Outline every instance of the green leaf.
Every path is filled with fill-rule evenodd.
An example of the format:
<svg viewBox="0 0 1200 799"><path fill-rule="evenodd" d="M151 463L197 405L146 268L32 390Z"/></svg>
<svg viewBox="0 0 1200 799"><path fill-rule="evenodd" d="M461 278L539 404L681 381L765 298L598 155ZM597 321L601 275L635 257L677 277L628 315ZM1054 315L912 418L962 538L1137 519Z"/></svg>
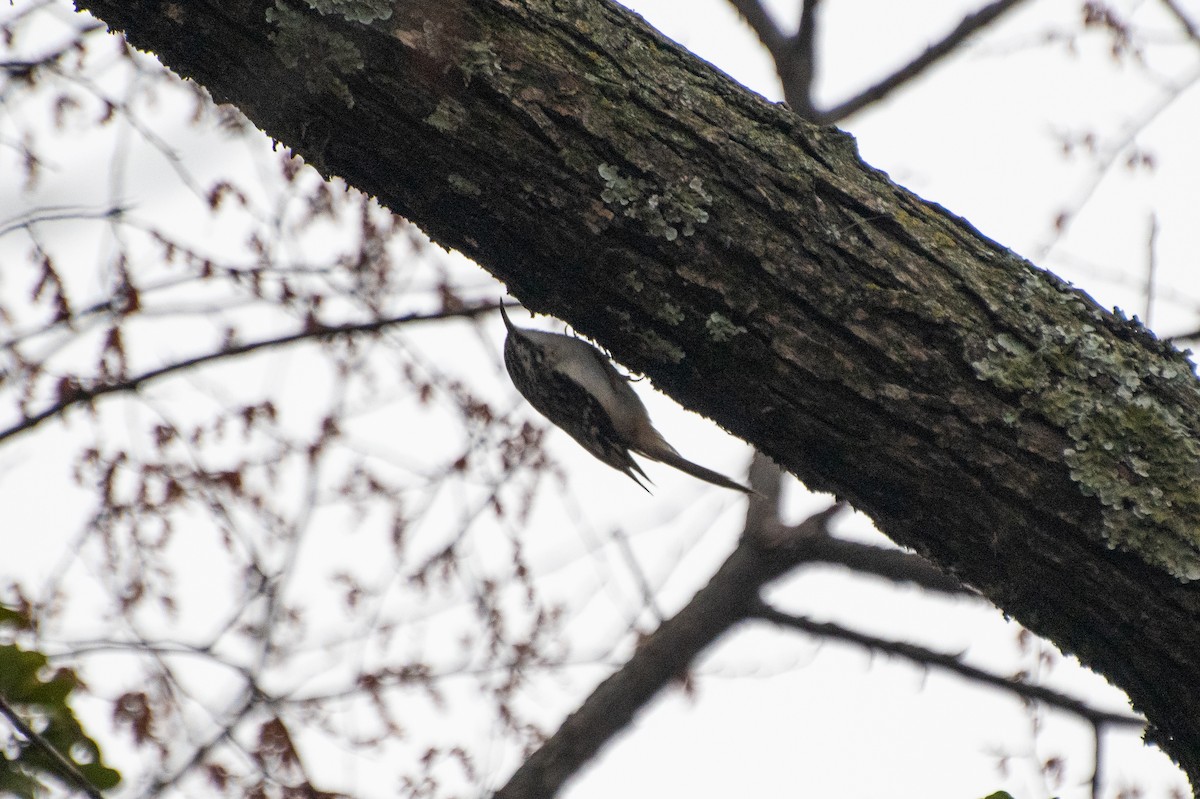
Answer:
<svg viewBox="0 0 1200 799"><path fill-rule="evenodd" d="M17 767L12 761L0 756L0 795L19 797L19 799L38 799L38 794L42 787L41 783Z"/></svg>
<svg viewBox="0 0 1200 799"><path fill-rule="evenodd" d="M44 682L36 681L28 687L23 697L10 696L10 700L47 705L61 705L65 707L65 701L67 697L77 684L77 680L72 672L66 669L59 669L49 680Z"/></svg>
<svg viewBox="0 0 1200 799"><path fill-rule="evenodd" d="M98 789L103 791L114 787L119 783L121 778L119 772L100 763L99 762L78 766L82 774Z"/></svg>
<svg viewBox="0 0 1200 799"><path fill-rule="evenodd" d="M0 645L0 692L14 702L21 701L20 696L29 685L37 680L37 672L46 665L47 659L42 653L25 651L14 645Z"/></svg>
<svg viewBox="0 0 1200 799"><path fill-rule="evenodd" d="M27 615L18 610L0 604L0 628L7 627L11 627L20 630L26 630L30 628L30 620Z"/></svg>
<svg viewBox="0 0 1200 799"><path fill-rule="evenodd" d="M1 645L0 650L0 698L33 729L37 730L42 740L75 766L80 773L97 789L104 790L117 786L121 774L103 764L99 746L85 732L68 703L71 693L78 685L78 679L71 669L61 668L46 676L48 658L40 652L24 650L15 645ZM20 799L37 799L49 792L48 780L75 788L74 781L41 745L25 739L17 728L7 735L0 733L0 796L14 796Z"/></svg>

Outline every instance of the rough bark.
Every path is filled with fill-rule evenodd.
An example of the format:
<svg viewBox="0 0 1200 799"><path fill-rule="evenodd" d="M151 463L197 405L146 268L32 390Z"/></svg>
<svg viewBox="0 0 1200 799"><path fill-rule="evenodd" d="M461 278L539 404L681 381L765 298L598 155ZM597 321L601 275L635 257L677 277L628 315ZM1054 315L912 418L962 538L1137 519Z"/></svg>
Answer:
<svg viewBox="0 0 1200 799"><path fill-rule="evenodd" d="M1008 613L1122 686L1153 725L1149 733L1200 784L1200 587L1188 580L1200 576L1200 390L1185 357L982 236L966 222L896 186L859 160L852 139L834 129L815 127L750 93L605 0L407 0L368 25L265 2L79 0L84 7L251 119L328 175L339 175L496 274L531 309L553 313L607 346L626 366L650 376L657 387L751 442L816 490L832 491L873 517L881 529L979 589Z"/></svg>

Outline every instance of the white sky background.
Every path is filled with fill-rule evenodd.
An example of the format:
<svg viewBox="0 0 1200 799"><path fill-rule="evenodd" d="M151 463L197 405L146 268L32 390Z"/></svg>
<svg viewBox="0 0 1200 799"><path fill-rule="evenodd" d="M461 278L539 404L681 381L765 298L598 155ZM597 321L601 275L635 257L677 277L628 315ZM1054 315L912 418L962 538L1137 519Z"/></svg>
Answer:
<svg viewBox="0 0 1200 799"><path fill-rule="evenodd" d="M1195 44L1153 47L1145 71L1113 64L1103 35L1080 38L1076 56L1042 40L1046 31L1076 32L1078 2L1032 0L993 31L923 80L843 124L857 137L864 158L910 189L966 218L980 230L1085 289L1101 303L1144 316L1148 214L1158 214L1159 298L1152 317L1161 336L1197 327L1200 287L1194 273L1199 245L1200 93L1194 87L1175 100L1136 140L1156 153L1157 171L1110 170L1063 238L1055 240L1051 220L1093 185L1093 161L1063 157L1057 134L1098 131L1102 148L1165 95L1162 86L1194 84L1200 61ZM1051 795L1038 774L1039 763L1054 754L1067 757L1069 778L1056 795L1082 798L1091 768L1089 730L1060 714L1042 714L1037 731L1027 710L995 692L856 650L755 628L729 637L704 659L694 698L672 690L566 790L569 799L653 796L979 797L1004 787L1020 799ZM614 527L626 531L666 613L684 604L733 546L744 501L658 467L647 467L658 488L651 498L556 433L550 446L569 476L570 492L542 504L523 537L546 591L569 604L568 635L580 653L615 638L642 611L636 588L609 538ZM794 580L771 593L784 608L956 653L1002 674L1031 664L1014 649L1015 629L996 612L967 602L952 603L829 572ZM917 53L981 2L828 0L823 4L818 97L834 103ZM68 431L39 432L0 452L0 498L9 520L0 531L6 548L30 545L0 571L36 586L62 564L67 540L87 511L81 494L65 487L57 454L72 438ZM194 234L214 249L240 235L237 219L207 220L187 192L173 187L172 170L144 146L117 168L85 152L110 152L111 140L85 151L65 143L37 201L98 207L115 193L136 203L134 213ZM780 97L771 64L751 32L718 0L647 0L629 4L665 33L770 100ZM203 373L154 395L163 404L195 402L193 389L220 396L243 385L294 385L286 412L301 420L333 390L300 353L273 353L215 377ZM269 144L247 145L177 120L191 100L167 95L154 107L155 122L201 186L225 170L253 175L257 159L271 157ZM498 319L483 339L465 326L437 326L410 334L416 348L435 355L453 374L480 374L481 391L514 408L519 402L495 360L503 338ZM744 447L640 384L654 419L686 456L737 475L749 458ZM1105 796L1135 782L1157 797L1187 784L1163 756L1124 733L1106 735ZM607 671L583 667L547 676L525 699L551 729ZM409 410L386 406L364 409L355 427L361 445L410 464L416 432L399 422ZM439 721L413 709L433 737L466 737L494 785L502 783L515 761L488 741L493 729L464 714ZM178 555L197 565L184 574L186 589L211 601L186 604L178 628L204 630L229 587L206 584L204 546L184 541ZM1044 676L1049 684L1107 708L1122 709L1121 695L1065 660ZM334 784L367 797L393 794L359 758L341 753L320 760ZM316 571L371 550L363 535L345 540L333 521L306 552L302 568ZM216 332L211 319L185 319L148 359L185 355ZM73 228L63 256L85 275L105 253L105 233ZM1177 30L1155 1L1129 0L1114 5L1131 18L1180 41ZM497 294L494 281L455 257L436 256L481 298ZM7 160L0 170L0 222L28 206L12 185ZM297 667L296 682L317 684L339 655ZM73 583L86 598L104 579L77 563ZM795 490L792 505L796 519L827 502ZM865 520L857 516L839 522L846 535L876 540ZM81 637L92 620L81 613L58 634ZM296 251L336 241L337 233L317 230ZM0 252L7 261L29 244L0 236ZM204 674L196 683L220 696L223 676ZM1007 778L996 772L997 751L1012 755ZM780 19L795 19L795 2L776 2ZM119 741L105 753L126 775ZM261 200L266 207L283 195L268 185ZM487 563L486 537L480 536L479 567ZM111 438L126 434L116 413ZM122 680L95 666L98 680ZM1200 4L1183 4L1200 22ZM453 497L440 514L453 517Z"/></svg>

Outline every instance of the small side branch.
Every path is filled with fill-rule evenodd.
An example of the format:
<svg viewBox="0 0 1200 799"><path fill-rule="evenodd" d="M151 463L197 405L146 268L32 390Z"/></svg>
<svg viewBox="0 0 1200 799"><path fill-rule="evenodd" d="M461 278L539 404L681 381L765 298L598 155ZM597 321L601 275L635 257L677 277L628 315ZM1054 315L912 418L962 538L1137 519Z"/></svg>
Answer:
<svg viewBox="0 0 1200 799"><path fill-rule="evenodd" d="M731 4L749 25L769 52L773 55L784 50L789 41L789 37L776 25L763 5L759 0L730 0Z"/></svg>
<svg viewBox="0 0 1200 799"><path fill-rule="evenodd" d="M885 78L835 107L824 111L817 109L812 98L817 59L817 7L820 0L804 0L798 29L795 35L788 35L774 22L760 0L730 0L731 4L750 26L774 60L786 101L799 116L817 124L832 124L886 97L897 89L913 80L957 50L964 41L1014 7L1023 0L996 0L962 19L953 30L914 59ZM1164 0L1170 7L1173 0Z"/></svg>
<svg viewBox="0 0 1200 799"><path fill-rule="evenodd" d="M783 526L778 522L783 475L782 470L768 458L756 452L750 472L750 484L763 500L749 504L744 532L750 538L789 540L792 547L804 546L803 565L824 564L844 567L856 574L867 574L898 584L910 584L929 591L952 596L979 597L978 593L916 554L890 547L876 546L835 537L826 526L813 527L806 522L794 527Z"/></svg>
<svg viewBox="0 0 1200 799"><path fill-rule="evenodd" d="M824 112L815 121L826 124L832 124L887 96L901 86L913 80L954 52L966 39L998 18L1023 0L996 0L978 11L963 18L959 24L941 40L928 47L924 52L889 76L835 107Z"/></svg>
<svg viewBox="0 0 1200 799"><path fill-rule="evenodd" d="M817 7L820 0L803 0L800 24L797 33L783 50L773 54L783 86L785 98L793 109L804 118L813 119L819 116L813 100L813 90L816 72Z"/></svg>
<svg viewBox="0 0 1200 799"><path fill-rule="evenodd" d="M397 325L453 318L469 318L493 311L498 307L493 303L424 314L409 314L361 323L331 326L313 325L294 333L247 343L226 346L220 350L180 361L116 380L88 385L77 385L66 391L57 400L38 412L25 417L6 428L0 430L0 442L13 438L61 415L73 406L90 404L97 399L110 394L131 393L148 384L177 373L187 372L195 367L260 351L306 341L328 340L339 336L372 333Z"/></svg>
<svg viewBox="0 0 1200 799"><path fill-rule="evenodd" d="M495 799L546 799L555 795L565 782L596 755L603 745L629 725L636 713L648 704L670 682L683 676L696 657L737 623L749 617L759 603L758 594L762 586L784 574L804 559L803 541L815 531L823 529L842 506L837 503L799 525L798 547L791 546L791 540L763 542L748 534L712 578L677 615L667 621L643 643L625 665L601 683L548 740L521 765L506 784L494 794Z"/></svg>
<svg viewBox="0 0 1200 799"><path fill-rule="evenodd" d="M1137 716L1101 710L1093 707L1082 701L1041 686L1025 683L1015 679L994 674L965 663L958 656L935 651L909 643L884 639L854 631L833 623L813 621L805 617L786 614L760 601L752 612L758 618L779 626L797 630L823 638L851 643L873 651L901 657L920 665L938 668L958 675L977 683L996 687L1027 700L1040 702L1075 715L1095 725L1106 725L1141 728L1146 725L1145 719Z"/></svg>
<svg viewBox="0 0 1200 799"><path fill-rule="evenodd" d="M1171 15L1175 18L1189 38L1195 43L1200 44L1200 29L1184 11L1175 0L1161 0Z"/></svg>

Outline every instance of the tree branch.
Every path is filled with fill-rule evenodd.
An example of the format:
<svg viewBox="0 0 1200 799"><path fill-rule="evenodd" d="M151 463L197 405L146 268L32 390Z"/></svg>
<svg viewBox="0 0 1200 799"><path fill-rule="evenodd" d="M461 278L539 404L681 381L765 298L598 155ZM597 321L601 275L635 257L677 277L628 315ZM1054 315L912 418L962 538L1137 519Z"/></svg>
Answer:
<svg viewBox="0 0 1200 799"><path fill-rule="evenodd" d="M495 799L546 799L552 796L617 733L671 681L682 676L698 655L756 607L759 589L802 561L806 541L818 535L842 506L837 503L795 527L796 536L764 542L747 534L706 586L700 590L684 608L646 639L623 667L603 681L547 741L518 768L506 785L494 794Z"/></svg>
<svg viewBox="0 0 1200 799"><path fill-rule="evenodd" d="M74 221L84 219L118 219L127 209L116 204L105 208L94 209L81 206L50 206L34 209L0 223L0 238L19 229L27 229L39 224L57 221Z"/></svg>
<svg viewBox="0 0 1200 799"><path fill-rule="evenodd" d="M245 718L258 708L260 696L255 685L251 684L227 719L221 723L219 731L211 735L192 752L185 762L179 765L172 773L156 777L145 789L139 799L153 799L162 795L173 788L203 763L210 753L222 743L233 739L233 733Z"/></svg>
<svg viewBox="0 0 1200 799"><path fill-rule="evenodd" d="M782 51L788 45L789 37L775 23L762 3L757 0L730 0L731 4L753 30L767 50L773 55Z"/></svg>
<svg viewBox="0 0 1200 799"><path fill-rule="evenodd" d="M1092 167L1088 179L1074 189L1075 196L1062 205L1056 217L1052 234L1046 242L1036 247L1037 258L1044 258L1065 234L1074 220L1089 202L1118 162L1128 165L1136 165L1143 154L1137 149L1137 141L1145 130L1182 98L1191 94L1191 89L1200 82L1200 71L1193 71L1185 82L1167 86L1165 91L1134 117L1124 123L1117 138L1111 142L1101 143L1098 150L1091 155Z"/></svg>
<svg viewBox="0 0 1200 799"><path fill-rule="evenodd" d="M786 614L760 601L752 610L753 615L778 626L794 629L820 637L854 644L873 651L901 657L921 665L933 667L956 674L977 683L993 686L1028 700L1040 702L1070 713L1095 724L1132 727L1145 727L1145 718L1096 709L1082 701L1044 687L997 675L964 663L959 656L938 652L913 644L879 638L826 622L815 622L805 617Z"/></svg>
<svg viewBox="0 0 1200 799"><path fill-rule="evenodd" d="M497 304L490 303L425 314L414 313L361 323L330 326L317 326L294 333L227 347L219 351L190 358L110 382L76 386L41 411L31 415L0 431L0 442L17 437L62 414L71 407L92 402L101 397L112 394L137 391L144 386L160 379L204 365L260 351L305 341L315 341L331 339L344 335L376 332L399 325L455 318L470 318L497 310Z"/></svg>
<svg viewBox="0 0 1200 799"><path fill-rule="evenodd" d="M814 103L813 88L815 80L817 16L818 0L803 0L800 21L797 33L782 52L773 54L788 103L803 118L812 120L818 116Z"/></svg>
<svg viewBox="0 0 1200 799"><path fill-rule="evenodd" d="M796 565L824 564L842 566L858 574L868 574L897 583L909 583L929 591L956 596L970 596L979 598L979 594L918 555L895 548L876 546L838 538L823 527L807 534L804 562ZM764 500L749 504L744 535L760 538L766 536L799 537L803 535L798 528L782 528L778 517L783 476L782 470L763 454L756 452L750 470L750 484Z"/></svg>
<svg viewBox="0 0 1200 799"><path fill-rule="evenodd" d="M996 0L980 10L963 18L959 25L940 41L930 46L919 56L887 77L848 100L822 113L817 121L826 124L832 124L849 116L867 106L882 99L901 86L913 80L956 50L963 41L1017 5L1024 0Z"/></svg>
<svg viewBox="0 0 1200 799"><path fill-rule="evenodd" d="M998 18L1023 0L996 0L978 11L963 18L957 27L938 42L930 46L918 57L859 94L829 110L819 112L813 101L813 86L815 79L817 12L818 0L803 0L799 27L795 36L788 36L776 25L758 0L729 0L755 32L775 62L787 104L802 118L818 124L832 124L887 96L956 51L963 41Z"/></svg>
<svg viewBox="0 0 1200 799"><path fill-rule="evenodd" d="M1179 6L1175 0L1162 0L1168 11L1174 16L1190 39L1199 44L1200 44L1200 30L1197 26L1184 12Z"/></svg>
<svg viewBox="0 0 1200 799"><path fill-rule="evenodd" d="M831 565L843 566L858 574L868 574L896 583L909 583L929 591L955 596L967 596L980 598L979 594L918 555L898 549L871 545L829 536L826 541L815 542L810 552L810 563L821 562Z"/></svg>
<svg viewBox="0 0 1200 799"><path fill-rule="evenodd" d="M812 85L814 80L816 15L816 10L819 0L804 0L797 35L790 36L777 26L764 6L757 0L728 0L754 31L774 61L787 103L797 114L806 119L811 119L817 114L812 102Z"/></svg>

